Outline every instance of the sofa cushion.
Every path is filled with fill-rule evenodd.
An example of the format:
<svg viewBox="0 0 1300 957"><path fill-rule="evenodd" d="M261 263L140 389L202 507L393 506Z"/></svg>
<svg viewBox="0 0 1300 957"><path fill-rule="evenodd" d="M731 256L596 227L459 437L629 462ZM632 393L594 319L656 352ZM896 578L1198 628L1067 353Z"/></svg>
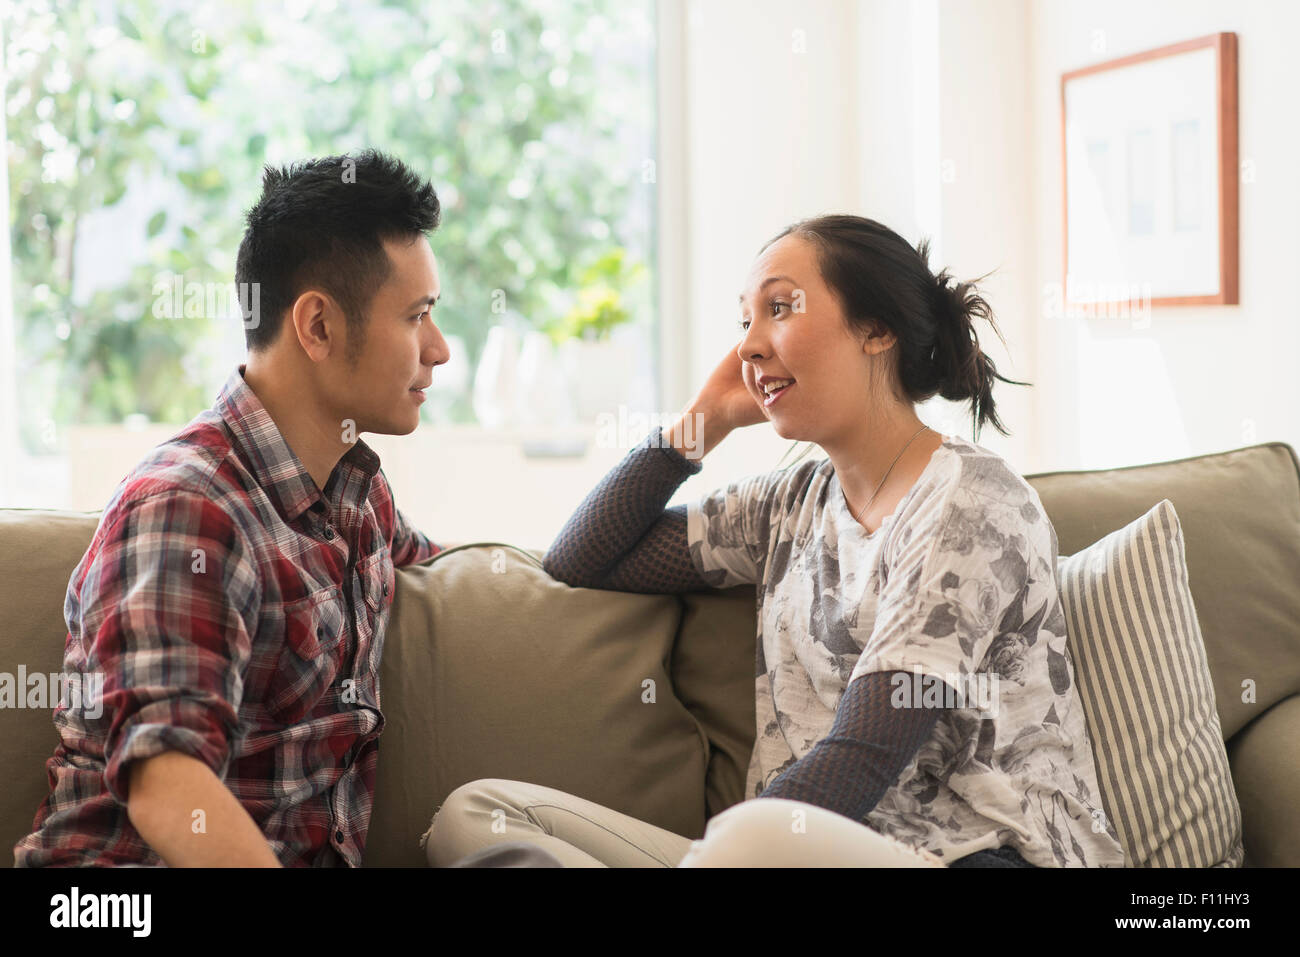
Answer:
<svg viewBox="0 0 1300 957"><path fill-rule="evenodd" d="M676 693L701 726L710 746L705 801L709 818L742 801L746 777L756 735L755 686L757 631L755 587L745 585L733 588L683 594L685 610L673 654L671 674Z"/></svg>
<svg viewBox="0 0 1300 957"><path fill-rule="evenodd" d="M695 840L704 833L708 741L701 727L674 693L669 670L683 605L676 596L632 594L570 587L551 579L533 553L504 544L482 543L445 551L424 565L400 569L383 657L381 707L385 715L366 865L426 865L418 841L441 802L456 787L479 778L507 778L561 789Z"/></svg>
<svg viewBox="0 0 1300 957"><path fill-rule="evenodd" d="M1229 738L1279 702L1300 692L1300 466L1294 450L1283 442L1270 443L1161 463L1102 470L1047 473L1025 476L1038 493L1057 534L1060 555L1076 552L1142 515L1164 498L1176 508L1185 538L1187 570L1216 693L1216 701L1225 738ZM1245 680L1250 680L1251 694L1242 694Z"/></svg>
<svg viewBox="0 0 1300 957"><path fill-rule="evenodd" d="M1124 847L1127 866L1198 867L1241 865L1243 858L1241 815L1229 768L1211 679L1188 581L1181 528L1173 504L1164 499L1142 517L1077 553L1058 560L1058 577L1076 676L1092 742L1103 803Z"/></svg>
<svg viewBox="0 0 1300 957"><path fill-rule="evenodd" d="M20 666L28 674L61 674L67 631L63 615L64 598L71 574L94 536L100 517L98 512L82 513L28 509L0 509L0 648L0 671L17 676ZM53 723L53 700L50 708L0 708L0 766L5 776L5 786L0 789L0 866L13 866L13 845L30 832L37 809L50 790L45 764L60 741Z"/></svg>
<svg viewBox="0 0 1300 957"><path fill-rule="evenodd" d="M1300 867L1300 827L1296 826L1296 809L1300 802L1300 696L1293 696L1276 705L1234 737L1228 747L1234 784L1242 812L1246 865L1256 867Z"/></svg>

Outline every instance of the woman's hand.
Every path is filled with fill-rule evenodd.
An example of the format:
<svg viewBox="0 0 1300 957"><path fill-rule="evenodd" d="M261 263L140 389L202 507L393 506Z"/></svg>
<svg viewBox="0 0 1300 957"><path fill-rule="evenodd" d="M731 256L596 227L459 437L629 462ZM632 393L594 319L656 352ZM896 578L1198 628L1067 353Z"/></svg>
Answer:
<svg viewBox="0 0 1300 957"><path fill-rule="evenodd" d="M752 365L741 360L736 347L731 347L706 380L692 404L692 408L714 418L725 431L761 423L769 419L761 403L762 397L756 383Z"/></svg>
<svg viewBox="0 0 1300 957"><path fill-rule="evenodd" d="M742 362L736 349L732 348L711 373L694 399L674 424L663 433L665 442L690 459L700 459L724 439L731 430L765 421L767 417L760 403L761 397L754 380L752 367Z"/></svg>

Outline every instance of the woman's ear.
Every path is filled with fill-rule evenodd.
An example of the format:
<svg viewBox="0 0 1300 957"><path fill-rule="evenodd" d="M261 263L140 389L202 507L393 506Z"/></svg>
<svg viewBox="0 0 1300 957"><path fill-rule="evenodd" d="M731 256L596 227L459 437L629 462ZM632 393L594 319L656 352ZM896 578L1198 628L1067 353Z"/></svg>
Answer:
<svg viewBox="0 0 1300 957"><path fill-rule="evenodd" d="M897 341L897 337L893 332L877 321L871 319L868 330L862 339L862 348L865 353L871 355L879 354L893 347Z"/></svg>

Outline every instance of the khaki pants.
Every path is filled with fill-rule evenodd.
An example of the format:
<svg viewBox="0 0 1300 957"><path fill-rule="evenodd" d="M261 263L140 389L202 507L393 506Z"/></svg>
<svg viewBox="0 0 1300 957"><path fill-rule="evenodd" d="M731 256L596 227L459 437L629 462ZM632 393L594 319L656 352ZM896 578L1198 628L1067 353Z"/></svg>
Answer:
<svg viewBox="0 0 1300 957"><path fill-rule="evenodd" d="M816 806L783 799L745 800L709 820L703 838L695 841L556 789L503 779L481 779L456 788L436 812L429 830L419 839L431 866L446 867L494 843L527 842L543 849L567 867L944 867L943 861L926 851L916 850L845 817Z"/></svg>

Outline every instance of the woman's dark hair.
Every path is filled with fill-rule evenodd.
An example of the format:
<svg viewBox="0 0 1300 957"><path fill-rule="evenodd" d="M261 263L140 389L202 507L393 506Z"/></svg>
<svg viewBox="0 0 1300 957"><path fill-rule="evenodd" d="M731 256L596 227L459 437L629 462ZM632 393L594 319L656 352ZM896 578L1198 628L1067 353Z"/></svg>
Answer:
<svg viewBox="0 0 1300 957"><path fill-rule="evenodd" d="M929 242L923 239L915 249L895 232L873 220L851 215L828 215L795 222L765 244L763 250L791 233L810 241L815 248L822 277L839 299L848 322L863 335L875 325L891 331L897 338L896 380L905 398L915 403L939 395L950 400L971 402L974 440L986 421L1004 435L1009 434L998 417L992 395L993 380L1028 385L999 375L993 361L980 349L974 325L975 318L986 319L1005 345L988 303L977 292L973 282L955 282L946 269L934 276L929 267Z"/></svg>
<svg viewBox="0 0 1300 957"><path fill-rule="evenodd" d="M349 323L349 355L355 357L364 338L365 311L392 268L382 242L387 239L418 236L438 228L441 205L433 187L399 160L370 149L357 154L329 156L299 162L283 168L264 167L262 196L247 214L247 228L237 253L236 282L241 292L258 282L258 321L246 324L246 342L250 351L269 347L279 334L283 316L305 289L318 287L337 299Z"/></svg>

